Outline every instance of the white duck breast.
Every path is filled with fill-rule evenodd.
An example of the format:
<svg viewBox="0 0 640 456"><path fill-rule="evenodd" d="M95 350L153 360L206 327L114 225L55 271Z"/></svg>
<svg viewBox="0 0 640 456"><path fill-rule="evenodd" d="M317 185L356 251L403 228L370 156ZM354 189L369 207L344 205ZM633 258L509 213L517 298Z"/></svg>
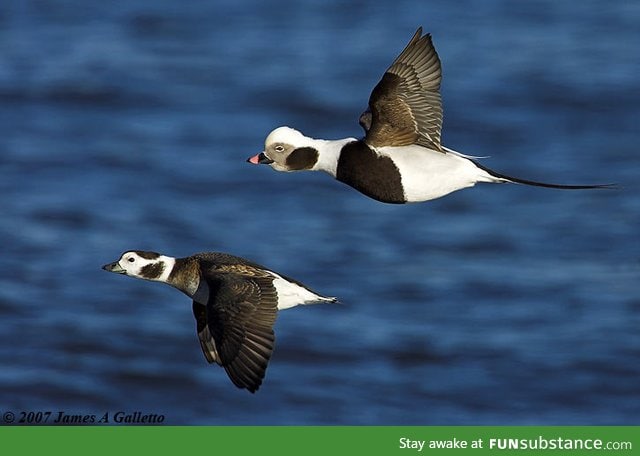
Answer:
<svg viewBox="0 0 640 456"><path fill-rule="evenodd" d="M293 128L285 127L276 128L266 138L264 151L251 157L247 161L254 164L266 164L278 171L299 171L303 170L324 171L373 199L388 203L420 202L435 199L480 182L491 183L515 183L559 189L587 189L608 187L612 185L566 185L545 183L513 177L493 171L468 156L456 152L441 145L441 132L443 117L440 91L441 75L441 64L429 34L423 36L420 27L405 48L387 70L370 95L368 108L358 119L365 132L364 139L321 140L308 137Z"/></svg>
<svg viewBox="0 0 640 456"><path fill-rule="evenodd" d="M242 258L222 253L202 253L184 258L175 258L153 252L135 250L125 252L118 261L102 266L105 270L137 278L166 283L180 290L193 300L192 307L201 348L208 362L215 362L223 367L234 384L251 392L257 391L263 380L275 343L274 326L278 310L286 309L296 305L325 302L337 302L336 298L323 296L313 291L301 283L274 272Z"/></svg>

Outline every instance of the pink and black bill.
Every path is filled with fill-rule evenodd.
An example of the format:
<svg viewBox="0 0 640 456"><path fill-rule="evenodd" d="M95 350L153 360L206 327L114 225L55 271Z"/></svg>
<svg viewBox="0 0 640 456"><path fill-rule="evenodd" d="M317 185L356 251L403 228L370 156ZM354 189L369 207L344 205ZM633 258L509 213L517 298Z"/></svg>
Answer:
<svg viewBox="0 0 640 456"><path fill-rule="evenodd" d="M273 160L272 160L266 156L263 152L260 153L255 155L247 159L247 162L254 164L269 164L273 163Z"/></svg>

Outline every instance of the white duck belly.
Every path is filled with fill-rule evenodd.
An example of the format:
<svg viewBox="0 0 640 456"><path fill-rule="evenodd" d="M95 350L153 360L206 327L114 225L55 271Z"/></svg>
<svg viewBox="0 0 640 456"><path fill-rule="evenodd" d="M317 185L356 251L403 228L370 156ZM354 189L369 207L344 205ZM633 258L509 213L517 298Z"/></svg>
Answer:
<svg viewBox="0 0 640 456"><path fill-rule="evenodd" d="M394 163L400 172L406 202L419 202L439 198L457 190L474 186L476 182L496 182L497 180L485 171L477 167L471 160L451 150L445 153L428 149L421 146L414 145L399 147L384 147L376 150L380 155L389 157Z"/></svg>

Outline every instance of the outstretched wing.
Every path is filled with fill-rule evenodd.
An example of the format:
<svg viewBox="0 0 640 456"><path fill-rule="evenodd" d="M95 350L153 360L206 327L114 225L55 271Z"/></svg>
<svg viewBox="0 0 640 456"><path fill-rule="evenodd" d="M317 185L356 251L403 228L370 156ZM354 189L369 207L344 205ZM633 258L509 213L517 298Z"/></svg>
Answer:
<svg viewBox="0 0 640 456"><path fill-rule="evenodd" d="M442 107L440 91L441 75L441 64L429 34L421 36L423 28L419 28L409 43L388 69L371 93L368 110L361 115L360 123L366 131L365 141L371 147L394 146L402 146L418 144L431 149L444 152L441 147Z"/></svg>
<svg viewBox="0 0 640 456"><path fill-rule="evenodd" d="M246 389L253 393L260 387L275 344L275 337L273 329L277 313L277 293L272 283L273 278L268 276L250 277L234 274L220 274L206 278L209 289L209 300L206 305L193 301L193 310L197 325L197 330L202 350L208 362L215 362L223 367L232 381L237 387Z"/></svg>

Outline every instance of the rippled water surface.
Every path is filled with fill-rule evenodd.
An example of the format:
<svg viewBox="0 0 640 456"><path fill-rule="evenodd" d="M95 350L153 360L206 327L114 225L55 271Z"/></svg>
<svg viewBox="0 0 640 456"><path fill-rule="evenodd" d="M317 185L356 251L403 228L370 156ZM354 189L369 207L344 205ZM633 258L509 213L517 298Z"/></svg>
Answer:
<svg viewBox="0 0 640 456"><path fill-rule="evenodd" d="M120 411L164 414L168 424L637 424L640 413L640 184L639 175L640 59L637 50L640 5L633 2L478 1L458 2L253 2L86 1L2 3L0 15L0 410L99 414ZM319 173L284 174L246 164L245 158L261 150L266 133L280 124L295 126L310 136L329 138L361 135L357 120L376 81L420 24L432 33L443 64L444 144L466 153L485 157L486 166L526 178L571 183L618 182L618 190L567 192L511 185L484 185L424 204L394 206L378 203ZM340 296L342 304L300 307L280 313L276 326L277 346L262 387L255 396L235 388L219 367L207 365L199 348L189 300L172 288L107 274L99 267L135 247L181 256L212 249L242 255L302 281L325 294Z"/></svg>

